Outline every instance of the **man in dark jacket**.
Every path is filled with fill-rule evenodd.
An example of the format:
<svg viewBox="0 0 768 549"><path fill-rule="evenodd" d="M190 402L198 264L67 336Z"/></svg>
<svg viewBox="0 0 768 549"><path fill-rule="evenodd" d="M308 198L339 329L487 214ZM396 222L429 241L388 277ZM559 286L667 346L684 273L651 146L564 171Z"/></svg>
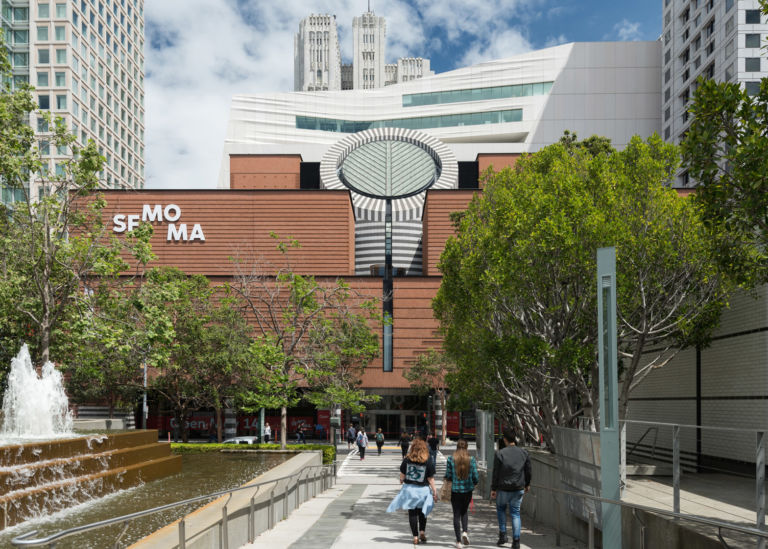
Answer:
<svg viewBox="0 0 768 549"><path fill-rule="evenodd" d="M529 455L524 449L517 447L515 432L512 428L504 427L503 432L506 447L496 452L494 462L491 489L491 499L496 499L497 516L499 527L499 535L498 546L504 546L508 541L506 530L507 512L508 506L512 519L512 549L520 549L521 524L520 511L523 495L529 491L531 478L531 465Z"/></svg>

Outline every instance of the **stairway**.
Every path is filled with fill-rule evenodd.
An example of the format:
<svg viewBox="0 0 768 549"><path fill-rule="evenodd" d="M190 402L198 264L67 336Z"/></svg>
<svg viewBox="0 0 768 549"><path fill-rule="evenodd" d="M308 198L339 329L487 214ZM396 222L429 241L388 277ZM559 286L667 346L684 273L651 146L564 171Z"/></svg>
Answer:
<svg viewBox="0 0 768 549"><path fill-rule="evenodd" d="M181 470L181 456L170 454L170 445L157 442L158 434L156 429L123 433L0 446L0 530L32 518L57 511L120 490L176 473Z"/></svg>

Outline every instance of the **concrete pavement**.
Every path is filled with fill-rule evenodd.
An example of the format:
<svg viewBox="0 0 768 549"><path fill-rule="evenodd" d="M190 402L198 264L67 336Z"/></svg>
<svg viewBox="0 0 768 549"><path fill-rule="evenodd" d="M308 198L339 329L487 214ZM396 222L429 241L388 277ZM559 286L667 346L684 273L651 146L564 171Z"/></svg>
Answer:
<svg viewBox="0 0 768 549"><path fill-rule="evenodd" d="M277 549L286 548L339 549L377 547L392 549L413 547L407 516L405 512L386 513L386 507L400 489L398 477L401 458L400 448L393 446L385 446L381 456L377 455L375 446L367 450L365 460L360 460L356 448L349 451L343 446L339 446L337 485L304 504L287 518L257 538L254 543L243 546L249 549L264 548ZM488 501L476 499L470 511L469 524L470 547L496 547L498 532L495 509ZM450 502L439 502L428 520L426 532L429 546L442 547L455 547L451 507ZM553 530L538 526L532 532L528 518L523 517L522 547L529 549L555 549L555 538ZM436 479L440 485L445 469L446 457L440 453L438 458ZM560 547L567 549L580 549L585 546L563 535Z"/></svg>

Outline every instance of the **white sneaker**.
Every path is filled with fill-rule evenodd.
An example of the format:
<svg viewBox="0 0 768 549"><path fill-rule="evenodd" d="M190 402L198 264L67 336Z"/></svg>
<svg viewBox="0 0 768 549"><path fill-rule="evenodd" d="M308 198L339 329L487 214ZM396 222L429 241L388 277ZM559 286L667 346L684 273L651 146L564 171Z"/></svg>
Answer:
<svg viewBox="0 0 768 549"><path fill-rule="evenodd" d="M456 548L459 549L463 549L463 546L461 542L456 542Z"/></svg>
<svg viewBox="0 0 768 549"><path fill-rule="evenodd" d="M467 532L463 532L462 535L462 541L464 545L469 545L470 543Z"/></svg>

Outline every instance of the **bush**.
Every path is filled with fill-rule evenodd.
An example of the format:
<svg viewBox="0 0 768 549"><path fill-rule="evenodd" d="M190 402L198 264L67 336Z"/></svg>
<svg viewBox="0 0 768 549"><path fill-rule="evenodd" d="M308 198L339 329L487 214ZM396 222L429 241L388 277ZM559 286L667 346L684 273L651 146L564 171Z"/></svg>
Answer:
<svg viewBox="0 0 768 549"><path fill-rule="evenodd" d="M171 449L174 453L181 454L201 453L235 449L252 450L280 450L280 444L263 443L246 445L242 444L206 443L201 444L195 443L171 443ZM323 464L330 464L334 462L336 458L336 447L333 445L317 444L290 444L286 446L286 451L296 451L319 450L323 451Z"/></svg>

